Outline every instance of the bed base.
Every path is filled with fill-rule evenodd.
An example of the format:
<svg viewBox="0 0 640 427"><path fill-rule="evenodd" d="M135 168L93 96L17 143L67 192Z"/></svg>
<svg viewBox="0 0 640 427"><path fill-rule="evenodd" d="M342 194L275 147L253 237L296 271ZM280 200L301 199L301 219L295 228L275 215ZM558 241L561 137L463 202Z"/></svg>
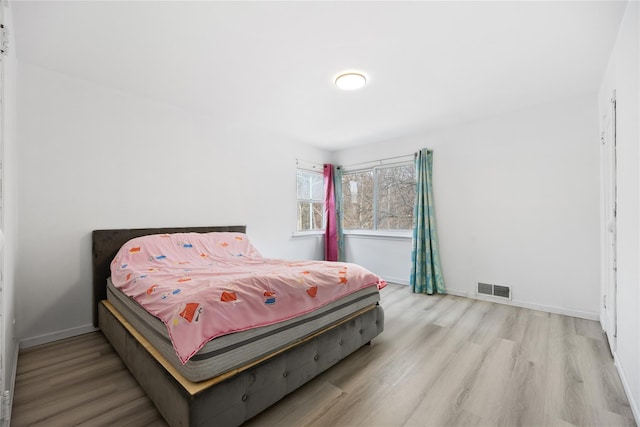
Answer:
<svg viewBox="0 0 640 427"><path fill-rule="evenodd" d="M168 361L117 312L106 299L106 281L110 274L110 263L122 245L132 238L150 234L184 232L246 232L245 225L226 226L96 230L92 233L94 325L99 327L170 426L174 427L217 426L240 425L352 353L382 332L384 323L384 311L377 305L361 311L330 327L277 353L254 363L207 381L193 383L182 377Z"/></svg>
<svg viewBox="0 0 640 427"><path fill-rule="evenodd" d="M377 305L363 310L335 325L263 360L205 382L191 383L174 370L171 366L106 300L97 306L99 321L102 331L170 426L237 426L259 413L369 342L383 330L384 314L382 308Z"/></svg>

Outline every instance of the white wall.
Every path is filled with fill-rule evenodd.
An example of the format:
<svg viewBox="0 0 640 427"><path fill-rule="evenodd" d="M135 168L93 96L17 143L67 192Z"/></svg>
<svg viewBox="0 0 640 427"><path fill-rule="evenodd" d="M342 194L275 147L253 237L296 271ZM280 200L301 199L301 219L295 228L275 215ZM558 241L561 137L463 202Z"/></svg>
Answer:
<svg viewBox="0 0 640 427"><path fill-rule="evenodd" d="M478 281L512 286L513 303L520 305L595 319L599 313L599 145L597 94L589 94L464 125L334 153L333 162L344 165L413 153L424 146L434 149L434 181L435 205L444 277L448 292L472 296ZM399 272L388 273L385 266L393 264L405 266L403 280L409 282L410 241L390 241L370 251L371 241L347 236L348 255L365 251L376 258L367 261L377 273L385 277Z"/></svg>
<svg viewBox="0 0 640 427"><path fill-rule="evenodd" d="M617 154L617 333L616 363L637 421L640 420L640 246L640 152L639 148L640 140L639 122L640 118L639 95L640 63L639 29L640 15L638 2L632 1L628 6L601 86L599 103L602 108L607 108L612 92L616 89L616 98L617 124L616 128Z"/></svg>
<svg viewBox="0 0 640 427"><path fill-rule="evenodd" d="M408 284L411 265L410 253L411 251L411 237L406 237L390 236L378 237L367 235L347 235L345 238L345 257L347 261L359 264L376 273L385 280L393 283Z"/></svg>
<svg viewBox="0 0 640 427"><path fill-rule="evenodd" d="M12 16L9 4L4 2L4 24L10 31L8 55L2 57L4 69L3 128L3 150L2 154L3 182L2 206L3 212L3 237L2 248L3 254L2 279L3 283L2 296L3 336L2 349L3 376L2 381L5 390L10 390L13 397L13 390L17 360L18 343L15 328L13 321L16 315L16 289L15 280L17 246L18 242L17 231L18 223L17 190L18 184L17 175L16 105L17 63L15 49L15 43L11 35L13 31Z"/></svg>
<svg viewBox="0 0 640 427"><path fill-rule="evenodd" d="M20 61L19 66L18 132L19 142L19 230L20 242L17 271L18 335L26 346L48 341L92 329L90 232L94 229L245 224L253 242L265 256L297 259L323 257L319 239L290 239L296 225L295 184L296 158L322 163L328 159L329 153L248 128L215 123L215 117L205 117L65 76Z"/></svg>

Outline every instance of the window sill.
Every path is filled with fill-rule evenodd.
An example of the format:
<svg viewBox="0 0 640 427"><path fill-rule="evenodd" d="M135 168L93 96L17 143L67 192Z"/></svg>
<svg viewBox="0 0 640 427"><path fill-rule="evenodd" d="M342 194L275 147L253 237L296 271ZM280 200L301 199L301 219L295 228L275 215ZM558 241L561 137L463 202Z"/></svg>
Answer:
<svg viewBox="0 0 640 427"><path fill-rule="evenodd" d="M291 237L294 238L315 237L324 235L324 230L315 230L311 231L299 231L293 232Z"/></svg>
<svg viewBox="0 0 640 427"><path fill-rule="evenodd" d="M360 238L383 239L410 240L412 239L412 231L371 230L350 230L348 231L344 231L345 236L352 236Z"/></svg>
<svg viewBox="0 0 640 427"><path fill-rule="evenodd" d="M383 239L412 240L412 231L403 231L359 230L349 230L344 232L344 236L351 236L359 238ZM324 230L316 230L312 231L297 231L292 233L291 237L294 238L317 237L324 235Z"/></svg>

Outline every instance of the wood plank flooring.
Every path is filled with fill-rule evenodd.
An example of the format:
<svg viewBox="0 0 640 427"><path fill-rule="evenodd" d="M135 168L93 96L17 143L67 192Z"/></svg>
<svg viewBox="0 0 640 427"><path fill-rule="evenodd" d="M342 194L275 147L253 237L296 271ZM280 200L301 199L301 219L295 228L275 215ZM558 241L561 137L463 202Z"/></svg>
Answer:
<svg viewBox="0 0 640 427"><path fill-rule="evenodd" d="M382 304L385 310L385 331L374 341L248 422L247 426L544 426L556 427L583 426L636 426L633 416L598 322L452 296L412 295L406 286L389 284L383 291ZM167 426L100 332L20 351L11 426Z"/></svg>

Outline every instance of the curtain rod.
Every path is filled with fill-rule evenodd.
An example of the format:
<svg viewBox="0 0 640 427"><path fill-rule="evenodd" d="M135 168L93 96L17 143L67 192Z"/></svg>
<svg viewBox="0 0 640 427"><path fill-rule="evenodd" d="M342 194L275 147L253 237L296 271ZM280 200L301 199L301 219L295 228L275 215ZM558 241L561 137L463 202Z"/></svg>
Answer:
<svg viewBox="0 0 640 427"><path fill-rule="evenodd" d="M313 162L300 159L296 159L296 166L297 166L303 169L314 170L318 169L322 170L323 168L323 164L321 163Z"/></svg>
<svg viewBox="0 0 640 427"><path fill-rule="evenodd" d="M366 162L362 162L348 165L342 167L346 169L350 169L358 166L367 165L377 164L381 165L388 161L395 160L403 159L406 161L412 160L416 154L409 154L407 155L397 156L374 160Z"/></svg>

